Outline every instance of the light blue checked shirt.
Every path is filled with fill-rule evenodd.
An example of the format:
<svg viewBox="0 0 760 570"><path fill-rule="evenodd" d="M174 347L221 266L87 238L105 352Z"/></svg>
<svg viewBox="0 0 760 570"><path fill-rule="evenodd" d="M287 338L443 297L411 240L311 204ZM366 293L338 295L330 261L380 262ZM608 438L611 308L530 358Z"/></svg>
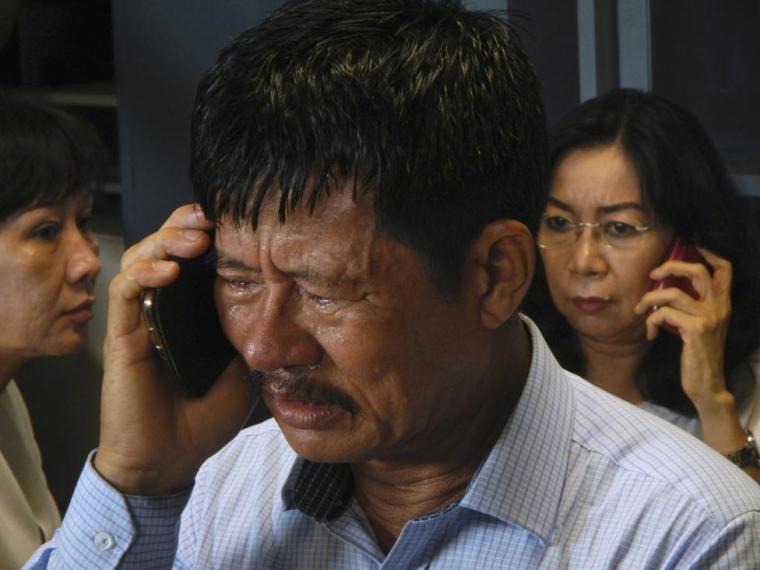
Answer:
<svg viewBox="0 0 760 570"><path fill-rule="evenodd" d="M148 568L373 569L641 569L701 568L760 569L760 487L738 469L687 433L606 393L561 369L533 324L526 320L532 336L533 352L530 374L520 401L501 436L460 501L440 511L408 521L389 555L382 554L364 515L339 476L328 490L323 475L335 467L304 462L289 448L276 424L270 421L244 431L202 467L191 494L164 498L129 497L117 493L87 463L60 531L28 562L28 568ZM333 519L317 521L295 507L295 496L329 503L342 495L346 500Z"/></svg>

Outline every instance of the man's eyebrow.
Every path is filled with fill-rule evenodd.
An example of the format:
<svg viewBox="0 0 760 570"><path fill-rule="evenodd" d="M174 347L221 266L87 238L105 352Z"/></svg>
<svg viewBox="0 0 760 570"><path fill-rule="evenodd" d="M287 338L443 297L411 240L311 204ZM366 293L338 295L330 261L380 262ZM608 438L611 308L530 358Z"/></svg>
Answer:
<svg viewBox="0 0 760 570"><path fill-rule="evenodd" d="M214 255L214 261L217 268L250 271L257 271L255 268L251 267L241 260L226 254L216 252Z"/></svg>
<svg viewBox="0 0 760 570"><path fill-rule="evenodd" d="M298 279L317 286L331 287L341 286L356 287L359 283L359 279L342 274L338 277L334 277L313 268L307 268L307 269L285 272L286 275L294 279ZM250 266L238 258L222 253L216 255L216 265L217 269L225 269L252 272L259 272L259 269Z"/></svg>
<svg viewBox="0 0 760 570"><path fill-rule="evenodd" d="M313 268L309 268L302 270L298 270L286 273L292 278L302 280L313 285L318 286L330 287L345 286L354 288L360 283L359 279L349 276L344 273L336 277L327 274L319 271Z"/></svg>
<svg viewBox="0 0 760 570"><path fill-rule="evenodd" d="M608 214L617 212L628 209L634 209L646 213L647 209L642 204L635 202L622 202L606 206L601 206L597 208L597 212L604 214ZM550 196L547 201L554 206L569 212L573 212L573 208L569 205L558 199Z"/></svg>

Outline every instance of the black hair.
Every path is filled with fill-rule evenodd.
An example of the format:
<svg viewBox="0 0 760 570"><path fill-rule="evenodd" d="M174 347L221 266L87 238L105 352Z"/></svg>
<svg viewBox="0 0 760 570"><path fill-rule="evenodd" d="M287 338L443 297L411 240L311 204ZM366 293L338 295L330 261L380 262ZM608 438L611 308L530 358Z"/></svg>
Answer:
<svg viewBox="0 0 760 570"><path fill-rule="evenodd" d="M278 192L280 220L301 203L311 207L340 181L354 181L354 191L372 194L378 231L413 248L430 267L431 276L444 292L457 291L466 250L488 222L502 218L518 219L534 231L541 215L548 153L540 86L513 30L494 13L465 11L455 0L299 0L287 2L259 25L243 33L225 48L199 85L193 119L191 175L197 199L211 220L223 217L250 222L254 230L262 202L269 193Z"/></svg>
<svg viewBox="0 0 760 570"><path fill-rule="evenodd" d="M44 101L20 95L0 92L0 222L33 207L53 205L76 193L93 191L102 180L107 162L107 152L94 130L88 123Z"/></svg>
<svg viewBox="0 0 760 570"><path fill-rule="evenodd" d="M747 209L720 155L697 118L685 109L663 97L633 89L617 89L582 104L560 121L551 136L551 172L573 150L617 144L638 173L643 201L654 213L658 222L672 227L675 234L715 252L732 263L731 313L725 351L725 371L729 389L740 403L752 389L752 374L737 373L760 342L760 278L757 235L746 213ZM661 334L649 346L636 371L637 386L645 399L693 417L697 412L681 387L680 376L681 341L672 335ZM535 317L563 366L582 375L585 367L577 336L551 302L543 268L540 266L525 306L526 312Z"/></svg>

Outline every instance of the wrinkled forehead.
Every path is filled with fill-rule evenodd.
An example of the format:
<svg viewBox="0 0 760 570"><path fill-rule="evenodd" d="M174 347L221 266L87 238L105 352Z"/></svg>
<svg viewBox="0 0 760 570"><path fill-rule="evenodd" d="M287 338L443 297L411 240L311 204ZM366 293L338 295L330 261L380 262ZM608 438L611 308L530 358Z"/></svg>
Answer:
<svg viewBox="0 0 760 570"><path fill-rule="evenodd" d="M216 249L219 254L241 257L256 265L264 264L266 258L279 266L324 264L351 265L364 270L369 268L372 249L377 239L374 214L370 199L360 194L355 196L349 188L338 188L314 204L313 208L305 203L298 205L282 219L279 214L279 197L273 195L266 198L263 202L255 228L247 221L224 216L219 221L216 234Z"/></svg>
<svg viewBox="0 0 760 570"><path fill-rule="evenodd" d="M592 210L614 207L625 204L637 205L642 208L646 207L643 200L638 173L625 154L614 145L608 147L579 149L569 153L559 162L552 175L549 203L561 203L576 209Z"/></svg>

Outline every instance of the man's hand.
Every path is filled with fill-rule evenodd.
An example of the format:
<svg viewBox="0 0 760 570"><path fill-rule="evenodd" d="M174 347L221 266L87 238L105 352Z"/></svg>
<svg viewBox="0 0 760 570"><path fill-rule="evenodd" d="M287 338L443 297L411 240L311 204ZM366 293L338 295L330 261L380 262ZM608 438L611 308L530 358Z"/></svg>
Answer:
<svg viewBox="0 0 760 570"><path fill-rule="evenodd" d="M125 252L122 258L121 271L110 283L108 325L104 348L104 377L102 399L100 444L94 462L95 469L122 493L146 495L164 495L179 491L191 484L200 465L237 433L247 418L255 402L253 390L245 378L247 369L239 358L233 361L204 397L197 399L186 399L162 376L141 315L141 295L146 288L166 286L177 278L179 269L176 263L166 260L167 256L192 257L200 255L209 247L208 230L214 227L197 206L187 205L176 210L159 230Z"/></svg>

